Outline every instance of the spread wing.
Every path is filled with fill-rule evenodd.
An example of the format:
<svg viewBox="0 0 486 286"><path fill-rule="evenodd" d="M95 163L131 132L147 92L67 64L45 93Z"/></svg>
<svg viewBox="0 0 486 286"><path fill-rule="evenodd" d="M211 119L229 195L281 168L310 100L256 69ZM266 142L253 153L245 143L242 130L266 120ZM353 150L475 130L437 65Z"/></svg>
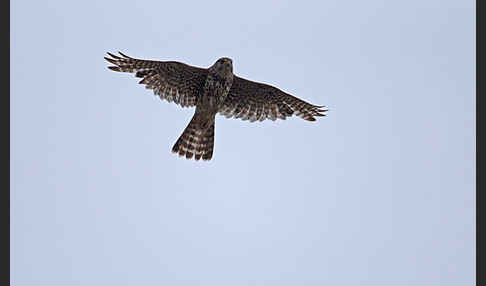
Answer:
<svg viewBox="0 0 486 286"><path fill-rule="evenodd" d="M235 76L234 77L233 83L228 95L220 108L219 113L229 118L233 117L252 122L257 121L262 121L266 119L276 120L278 118L283 119L295 115L309 121L315 121L314 116L325 116L326 109L325 106L319 106L313 105L284 92L277 88L266 84L251 81Z"/></svg>
<svg viewBox="0 0 486 286"><path fill-rule="evenodd" d="M146 89L153 89L155 94L169 102L173 101L183 107L196 106L198 95L205 82L208 73L207 69L191 66L183 63L172 61L157 61L136 59L127 56L120 52L121 57L108 53L111 58L105 57L107 61L115 65L107 67L113 71L135 73L135 76L142 78L139 84L145 84Z"/></svg>

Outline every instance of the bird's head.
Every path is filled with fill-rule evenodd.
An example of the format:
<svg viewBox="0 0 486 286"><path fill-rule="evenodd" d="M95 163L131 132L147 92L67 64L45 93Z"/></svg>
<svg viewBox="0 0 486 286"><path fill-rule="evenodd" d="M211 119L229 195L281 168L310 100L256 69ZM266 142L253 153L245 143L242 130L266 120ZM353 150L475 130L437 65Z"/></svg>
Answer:
<svg viewBox="0 0 486 286"><path fill-rule="evenodd" d="M210 67L210 71L215 74L222 78L226 78L229 75L233 73L233 70L232 59L225 57L223 57L219 59Z"/></svg>

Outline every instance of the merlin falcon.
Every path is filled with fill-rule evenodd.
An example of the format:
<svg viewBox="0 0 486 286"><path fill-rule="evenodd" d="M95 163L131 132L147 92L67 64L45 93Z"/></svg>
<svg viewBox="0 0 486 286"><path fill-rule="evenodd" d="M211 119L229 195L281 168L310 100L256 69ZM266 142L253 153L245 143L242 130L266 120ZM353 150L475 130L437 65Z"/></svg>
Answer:
<svg viewBox="0 0 486 286"><path fill-rule="evenodd" d="M107 67L113 71L135 73L136 77L142 78L139 84L144 84L147 89L153 89L154 94L170 102L174 102L183 107L196 107L195 112L190 122L172 148L172 152L184 156L188 159L202 160L211 160L213 155L214 141L215 117L217 113L228 118L237 118L253 122L257 121L283 119L295 115L309 121L316 121L315 117L326 116L327 107L323 106L312 105L277 88L263 83L254 82L234 75L232 59L225 57L218 59L210 68L203 68L192 66L176 61L160 61L136 59L119 52L120 56L109 53L105 59L115 65Z"/></svg>

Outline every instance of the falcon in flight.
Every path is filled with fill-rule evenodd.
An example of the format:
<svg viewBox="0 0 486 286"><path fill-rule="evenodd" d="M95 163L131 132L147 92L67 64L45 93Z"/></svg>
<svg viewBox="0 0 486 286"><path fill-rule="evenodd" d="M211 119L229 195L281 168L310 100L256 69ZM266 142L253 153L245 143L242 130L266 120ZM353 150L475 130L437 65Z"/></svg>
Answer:
<svg viewBox="0 0 486 286"><path fill-rule="evenodd" d="M201 68L174 61L159 61L136 59L119 52L120 56L107 53L111 58L105 56L106 60L114 65L107 67L113 71L135 73L136 77L142 78L139 84L144 84L147 89L153 89L155 95L170 102L174 102L183 107L196 107L195 113L190 122L172 148L172 152L176 153L189 159L193 157L197 160L211 160L213 154L214 140L215 117L218 113L229 118L238 118L252 122L256 121L283 119L295 115L309 121L316 121L315 117L324 116L327 109L323 106L313 105L269 85L251 81L241 78L233 74L232 59L224 57L219 59L209 68Z"/></svg>

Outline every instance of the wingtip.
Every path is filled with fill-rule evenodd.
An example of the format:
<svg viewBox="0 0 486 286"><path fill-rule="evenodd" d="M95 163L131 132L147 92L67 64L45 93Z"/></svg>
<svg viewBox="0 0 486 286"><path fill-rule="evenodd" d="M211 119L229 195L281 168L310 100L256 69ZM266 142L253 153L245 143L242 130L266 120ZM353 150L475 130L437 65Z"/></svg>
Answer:
<svg viewBox="0 0 486 286"><path fill-rule="evenodd" d="M120 57L113 54L109 52L107 52L108 55L115 59L122 59Z"/></svg>
<svg viewBox="0 0 486 286"><path fill-rule="evenodd" d="M118 65L116 60L115 59L107 58L109 57L104 57L105 60L115 65Z"/></svg>
<svg viewBox="0 0 486 286"><path fill-rule="evenodd" d="M124 54L120 51L117 52L122 56L126 58L130 59L132 58Z"/></svg>
<svg viewBox="0 0 486 286"><path fill-rule="evenodd" d="M302 117L301 115L301 118L307 121L314 122L312 121L316 121L316 119L312 116L316 116L314 115L310 116L308 116Z"/></svg>

